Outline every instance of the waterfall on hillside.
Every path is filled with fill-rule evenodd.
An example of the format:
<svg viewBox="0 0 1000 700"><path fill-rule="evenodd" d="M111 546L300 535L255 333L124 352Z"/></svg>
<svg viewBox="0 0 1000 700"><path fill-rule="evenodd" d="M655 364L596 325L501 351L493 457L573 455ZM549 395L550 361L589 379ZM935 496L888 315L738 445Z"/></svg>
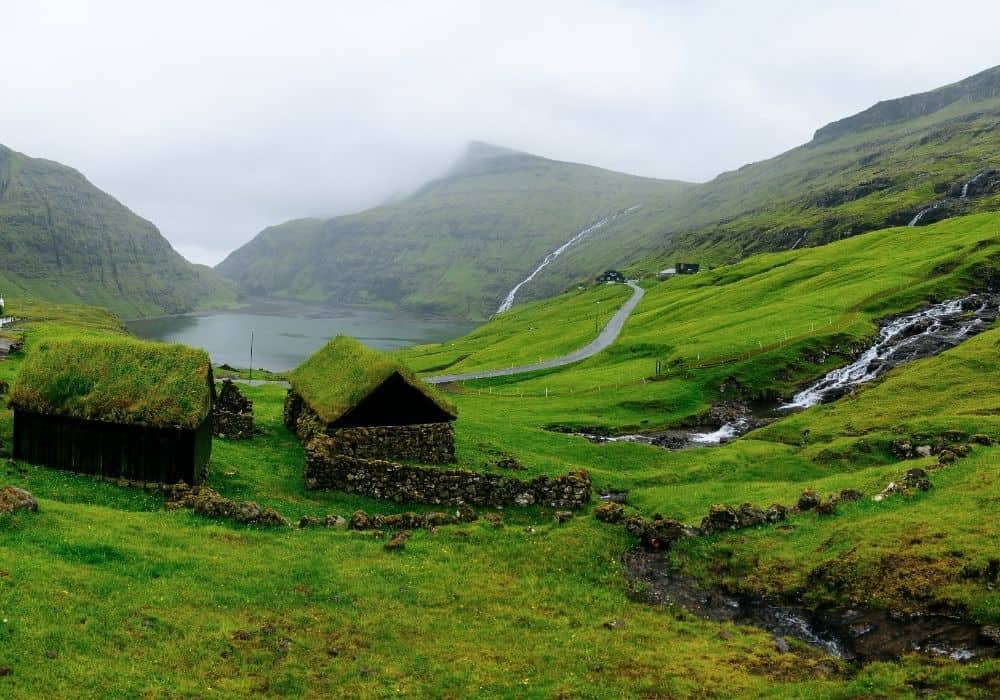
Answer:
<svg viewBox="0 0 1000 700"><path fill-rule="evenodd" d="M968 337L984 329L997 315L997 300L988 296L972 296L940 303L923 310L895 319L880 330L877 341L854 362L842 368L834 370L820 380L794 396L791 402L783 405L781 409L805 408L841 395L851 388L873 379L897 365L913 360L934 355L958 344Z"/></svg>
<svg viewBox="0 0 1000 700"><path fill-rule="evenodd" d="M967 198L969 186L972 184L973 180L970 180L963 185L961 192L961 198Z"/></svg>
<svg viewBox="0 0 1000 700"><path fill-rule="evenodd" d="M639 204L602 219L580 231L560 247L546 255L542 261L529 275L510 290L497 310L497 314L507 311L512 307L517 293L521 287L531 281L538 274L569 248L582 240L592 232L605 226L614 221L639 209L643 205Z"/></svg>
<svg viewBox="0 0 1000 700"><path fill-rule="evenodd" d="M803 233L793 245L790 249L791 250L795 250L802 242L807 236L808 235L808 231L807 231Z"/></svg>
<svg viewBox="0 0 1000 700"><path fill-rule="evenodd" d="M908 224L909 227L915 227L926 214L933 210L937 208L937 204L930 205L931 206L919 211Z"/></svg>

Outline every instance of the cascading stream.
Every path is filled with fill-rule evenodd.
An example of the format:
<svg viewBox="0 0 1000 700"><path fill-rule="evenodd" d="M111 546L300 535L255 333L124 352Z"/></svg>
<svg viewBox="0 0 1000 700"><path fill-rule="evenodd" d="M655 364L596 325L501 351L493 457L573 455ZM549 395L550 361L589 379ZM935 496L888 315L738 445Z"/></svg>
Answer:
<svg viewBox="0 0 1000 700"><path fill-rule="evenodd" d="M512 307L516 295L521 287L533 280L542 270L553 262L566 250L582 240L592 232L601 228L616 220L629 214L641 208L642 204L636 205L600 220L579 232L558 248L546 255L542 261L529 275L510 290L497 310L497 314L507 311Z"/></svg>
<svg viewBox="0 0 1000 700"><path fill-rule="evenodd" d="M820 380L794 396L792 401L781 406L782 410L809 407L828 399L840 396L852 387L871 380L897 365L939 353L958 344L968 337L984 329L997 314L997 300L988 296L972 295L968 297L943 302L921 311L895 319L880 330L877 341L856 360L847 366L832 371Z"/></svg>

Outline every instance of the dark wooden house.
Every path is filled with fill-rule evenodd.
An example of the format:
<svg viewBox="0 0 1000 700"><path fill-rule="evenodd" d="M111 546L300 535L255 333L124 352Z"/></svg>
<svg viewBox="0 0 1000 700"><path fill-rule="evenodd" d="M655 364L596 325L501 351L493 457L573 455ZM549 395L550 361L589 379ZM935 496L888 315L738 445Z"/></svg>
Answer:
<svg viewBox="0 0 1000 700"><path fill-rule="evenodd" d="M14 411L13 457L35 464L104 477L140 482L175 483L181 480L193 486L204 478L211 452L214 387L208 353L179 345L145 342L127 338L69 338L44 341L29 350L12 392L10 404Z"/></svg>
<svg viewBox="0 0 1000 700"><path fill-rule="evenodd" d="M675 268L676 274L695 274L699 272L701 266L697 263L693 263L677 262Z"/></svg>
<svg viewBox="0 0 1000 700"><path fill-rule="evenodd" d="M399 458L430 462L454 461L452 421L458 417L454 406L429 385L418 379L398 361L347 336L338 336L310 357L289 375L290 388L285 405L285 424L305 442L319 432L349 442L353 453L373 458Z"/></svg>

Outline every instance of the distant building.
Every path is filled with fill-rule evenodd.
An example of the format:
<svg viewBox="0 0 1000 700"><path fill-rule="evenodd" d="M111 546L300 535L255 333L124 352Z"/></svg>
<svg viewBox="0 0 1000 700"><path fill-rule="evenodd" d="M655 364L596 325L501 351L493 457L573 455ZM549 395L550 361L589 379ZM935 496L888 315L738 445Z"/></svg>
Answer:
<svg viewBox="0 0 1000 700"><path fill-rule="evenodd" d="M678 262L675 268L676 274L695 274L699 272L700 265L697 263L690 263Z"/></svg>
<svg viewBox="0 0 1000 700"><path fill-rule="evenodd" d="M50 339L28 351L12 393L10 404L14 411L13 457L47 467L130 481L170 484L182 481L194 486L204 478L212 448L212 406L215 392L208 353L181 345L147 342L122 337L93 339L74 337Z"/></svg>
<svg viewBox="0 0 1000 700"><path fill-rule="evenodd" d="M624 283L626 280L624 275L616 270L611 269L607 270L597 278L597 282L610 283Z"/></svg>
<svg viewBox="0 0 1000 700"><path fill-rule="evenodd" d="M668 268L660 271L657 275L659 280L665 280L673 276L677 273L675 268Z"/></svg>

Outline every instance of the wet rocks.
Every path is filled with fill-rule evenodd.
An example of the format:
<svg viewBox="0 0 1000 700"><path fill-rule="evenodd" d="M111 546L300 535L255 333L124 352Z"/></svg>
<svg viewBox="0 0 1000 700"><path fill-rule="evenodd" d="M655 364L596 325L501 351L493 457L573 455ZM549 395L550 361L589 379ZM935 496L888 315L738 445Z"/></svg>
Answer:
<svg viewBox="0 0 1000 700"><path fill-rule="evenodd" d="M37 512L38 506L36 499L30 492L15 486L8 485L0 489L0 515L9 514L20 511Z"/></svg>

